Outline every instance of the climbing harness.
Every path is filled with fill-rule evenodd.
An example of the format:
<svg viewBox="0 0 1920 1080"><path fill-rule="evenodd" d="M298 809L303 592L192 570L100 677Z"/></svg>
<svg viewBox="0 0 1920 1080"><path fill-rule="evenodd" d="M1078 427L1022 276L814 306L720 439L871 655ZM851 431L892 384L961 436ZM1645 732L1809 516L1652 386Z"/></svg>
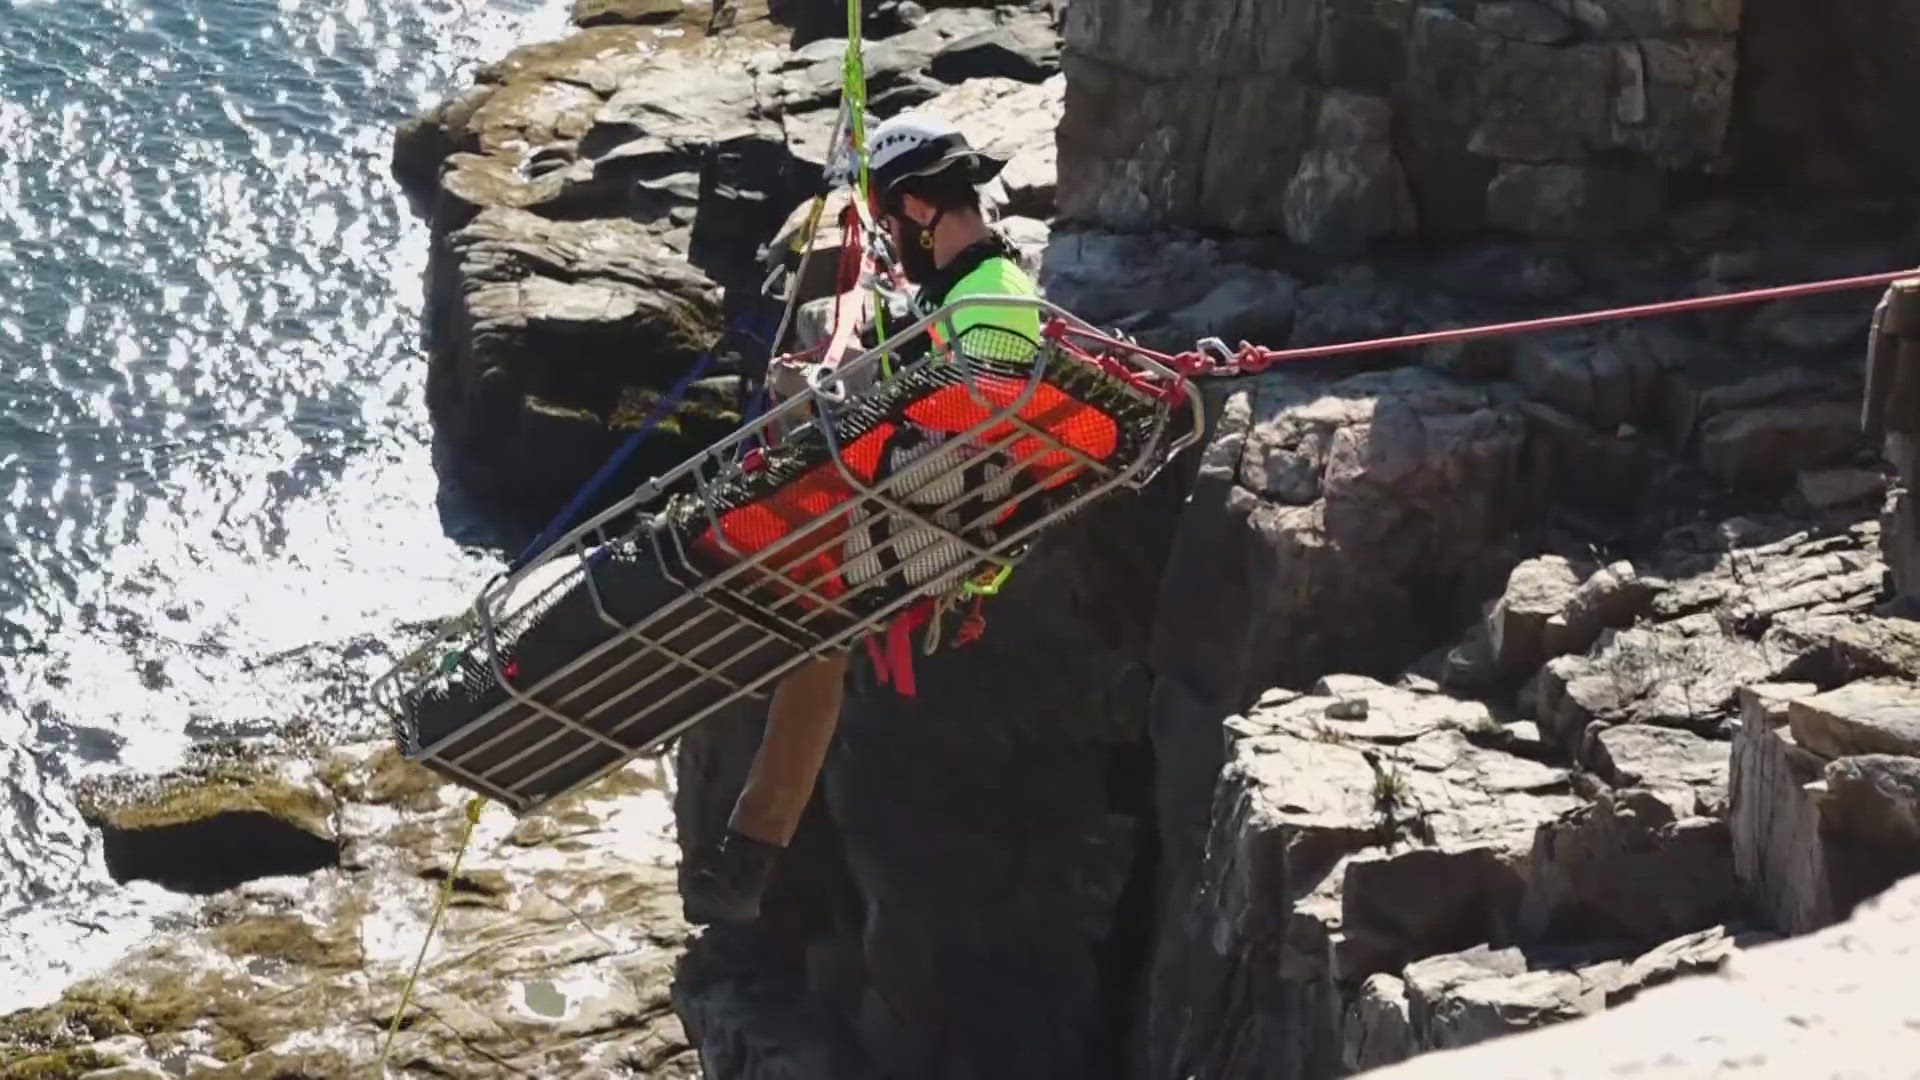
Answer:
<svg viewBox="0 0 1920 1080"><path fill-rule="evenodd" d="M471 843L472 836L487 800L481 796L468 801L461 838L452 863L438 893L429 924L423 936L420 948L404 982L401 995L391 1020L378 1057L375 1075L384 1079L393 1044L409 1004L426 957L457 883L460 869Z"/></svg>

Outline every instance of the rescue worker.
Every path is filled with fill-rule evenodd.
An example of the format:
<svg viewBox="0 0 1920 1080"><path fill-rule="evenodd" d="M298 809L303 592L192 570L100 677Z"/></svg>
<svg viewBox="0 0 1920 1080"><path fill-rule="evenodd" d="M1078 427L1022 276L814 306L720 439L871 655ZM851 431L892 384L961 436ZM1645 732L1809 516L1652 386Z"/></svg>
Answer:
<svg viewBox="0 0 1920 1080"><path fill-rule="evenodd" d="M878 224L887 231L906 278L916 286L916 319L965 296L1039 296L1034 283L1017 263L1015 250L990 227L982 212L979 189L1004 169L1005 160L975 149L953 125L908 113L883 123L871 133L869 157L870 182L878 200ZM791 840L814 789L842 707L850 651L842 650L794 669L779 682L772 695L762 739L722 839L695 860L683 885L686 918L698 924L751 922L758 918L762 894L778 857ZM1041 329L1039 311L1030 307L980 305L954 313L937 325L936 347L966 346L972 335L1006 329L1019 337L1006 340L1038 343Z"/></svg>

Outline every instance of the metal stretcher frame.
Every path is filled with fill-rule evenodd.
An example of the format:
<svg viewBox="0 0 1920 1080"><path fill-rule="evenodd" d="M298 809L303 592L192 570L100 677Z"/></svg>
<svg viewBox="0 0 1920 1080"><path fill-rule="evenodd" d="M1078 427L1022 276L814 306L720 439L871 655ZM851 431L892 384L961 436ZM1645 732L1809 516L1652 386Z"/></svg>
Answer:
<svg viewBox="0 0 1920 1080"><path fill-rule="evenodd" d="M526 566L485 584L472 606L373 683L373 697L399 728L405 722L407 689L437 678L440 657L476 637L505 700L425 745L402 746L406 754L523 814L604 776L742 698L764 696L764 689L805 661L857 644L926 596L939 595L981 574L983 564L1006 566L1038 532L1118 488L1138 489L1164 464L1200 438L1206 421L1199 393L1151 395L1106 373L1111 389L1155 410L1153 430L1127 461L1102 462L1022 416L1053 365L1085 363L1037 341L1019 394L1002 406L979 394L974 363L960 350L932 350L891 377L901 379L932 365L953 365L985 418L942 442L933 456L937 473L913 463L873 482L864 481L843 458L834 423L864 400L846 389L903 346L968 307L1028 307L1110 345L1106 355L1134 373L1184 390L1185 377L1143 350L1131 349L1048 301L1031 297L979 296L952 302L838 366L822 384L795 395L566 533ZM854 496L751 555L728 546L711 496L715 485L743 474L739 451L769 432L796 427L809 409L837 472ZM577 560L597 614L615 633L527 687L514 686L503 660L498 631L511 597L528 579L567 559ZM894 489L909 479L918 491L940 483L1021 443L1042 445L1038 458L1068 459L1041 480L1026 485L1030 464L1010 470L1015 484L968 521L950 526L939 521L979 494L964 490L945 505L910 504ZM684 590L631 624L611 614L598 591L592 567L614 540L643 541L663 576ZM832 596L822 586L858 559L875 560L890 545L902 565L926 551L966 554L931 581L865 611L850 604L863 593L886 586L891 573L884 569ZM664 677L689 672L724 685L728 693L638 744L620 741L620 734L700 683L696 680L610 724L594 722ZM701 566L680 544L679 529L640 524L609 535L609 525L628 519L683 481L693 486L666 511L695 506L733 562L718 572ZM891 517L900 521L885 540L803 582L766 565L770 557L802 567L844 541L848 532ZM1078 470L1096 477L1064 502L985 545L967 534L1050 492L1056 481ZM617 758L561 789L535 793L523 790L597 746ZM570 732L584 741L504 788L487 778L536 754ZM725 667L775 643L791 648L794 655L744 684L729 677ZM570 704L652 656L667 663L582 713ZM544 720L554 729L501 761L474 769L472 760ZM715 630L697 645L671 649L648 633L663 624L671 637L700 620L715 620ZM550 692L618 649L640 647L557 699ZM528 714L475 746L450 752L504 712L519 707ZM576 584L571 571L511 610L528 610ZM737 638L742 646L717 663L701 663L695 654ZM757 595L757 571L777 582L778 599ZM1170 422L1183 410L1191 421L1184 431L1169 433ZM897 550L909 536L933 540L914 550ZM676 618L690 605L701 605L690 618ZM814 546L794 554L809 536ZM858 508L858 525L845 521Z"/></svg>

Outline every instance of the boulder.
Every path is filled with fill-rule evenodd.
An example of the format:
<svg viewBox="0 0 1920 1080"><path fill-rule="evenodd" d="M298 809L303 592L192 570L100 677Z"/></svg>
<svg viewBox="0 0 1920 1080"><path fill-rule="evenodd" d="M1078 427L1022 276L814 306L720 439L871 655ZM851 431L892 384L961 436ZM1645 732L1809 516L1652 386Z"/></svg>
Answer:
<svg viewBox="0 0 1920 1080"><path fill-rule="evenodd" d="M685 0L574 0L571 17L574 24L583 28L611 24L638 24L645 25L669 23L679 19L686 7Z"/></svg>
<svg viewBox="0 0 1920 1080"><path fill-rule="evenodd" d="M334 800L324 786L269 765L220 767L174 775L152 782L96 789L83 798L83 816L100 831L106 868L116 882L150 881L175 891L198 895L223 892L260 878L309 873L339 864L342 845L333 820Z"/></svg>
<svg viewBox="0 0 1920 1080"><path fill-rule="evenodd" d="M1242 341L1257 343L1285 341L1291 331L1299 289L1298 281L1280 272L1248 268L1222 281L1196 302L1173 312L1168 318L1169 333L1180 335L1190 348L1193 342L1206 337L1217 337L1232 345Z"/></svg>
<svg viewBox="0 0 1920 1080"><path fill-rule="evenodd" d="M1841 758L1828 765L1825 771L1826 794L1822 809L1825 827L1854 843L1869 846L1877 852L1890 878L1920 869L1920 759L1903 755L1871 754Z"/></svg>
<svg viewBox="0 0 1920 1080"><path fill-rule="evenodd" d="M1736 902L1736 882L1728 828L1725 822L1703 818L1678 818L1668 804L1648 791L1604 792L1593 805L1576 809L1538 830L1526 876L1528 887L1522 909L1523 932L1533 941L1572 941L1613 938L1649 947L1724 920Z"/></svg>
<svg viewBox="0 0 1920 1080"><path fill-rule="evenodd" d="M1812 509L1825 510L1871 500L1877 503L1886 490L1886 478L1875 470L1838 468L1840 469L1806 470L1799 473L1797 479L1797 491L1803 501Z"/></svg>
<svg viewBox="0 0 1920 1080"><path fill-rule="evenodd" d="M767 11L776 23L791 28L793 46L798 49L817 44L824 39L844 39L847 27L847 4L838 0L768 0ZM862 34L870 39L883 38L903 32L923 20L928 13L912 0L861 0Z"/></svg>
<svg viewBox="0 0 1920 1080"><path fill-rule="evenodd" d="M1046 222L1035 218L1022 216L1012 216L1001 219L996 225L1001 234L1014 246L1024 267L1031 274L1037 273L1044 260L1044 254L1051 236L1051 230Z"/></svg>
<svg viewBox="0 0 1920 1080"><path fill-rule="evenodd" d="M946 86L927 72L935 58L951 44L1000 25L990 9L948 6L932 10L912 28L867 44L863 60L870 107L877 115L886 116L919 104L941 92ZM747 84L768 98L772 109L792 114L826 109L829 124L844 83L844 37L830 37L812 42L785 55L765 61L771 77L766 87ZM843 8L840 27L845 26Z"/></svg>
<svg viewBox="0 0 1920 1080"><path fill-rule="evenodd" d="M1642 232L1656 221L1665 201L1664 175L1653 170L1611 166L1516 162L1503 165L1486 188L1486 217L1492 225L1526 236L1550 238L1580 238Z"/></svg>
<svg viewBox="0 0 1920 1080"><path fill-rule="evenodd" d="M1721 970L1738 949L1769 942L1776 936L1756 931L1730 932L1728 926L1720 925L1676 938L1632 960L1606 979L1606 1004L1611 1007L1625 1003L1645 991L1686 976L1711 973Z"/></svg>
<svg viewBox="0 0 1920 1080"><path fill-rule="evenodd" d="M1035 85L999 77L975 78L947 90L918 107L919 112L947 120L965 132L973 144L1008 158L998 185L1004 193L1004 208L1010 214L1047 218L1053 214L1056 184L1054 129L1061 115L1066 80L1057 76Z"/></svg>
<svg viewBox="0 0 1920 1080"><path fill-rule="evenodd" d="M1860 611L1878 598L1877 590L1851 611L1819 611L1805 617L1777 621L1766 633L1762 642L1768 649L1803 658L1797 677L1816 678L1828 686L1860 679L1882 677L1905 678L1920 670L1920 624L1905 618L1863 618Z"/></svg>
<svg viewBox="0 0 1920 1080"><path fill-rule="evenodd" d="M1259 273L1252 268L1233 263L1218 241L1187 237L1150 237L1097 230L1056 227L1048 242L1041 268L1040 284L1050 299L1096 325L1111 326L1125 324L1136 327L1161 315L1195 305L1230 278Z"/></svg>
<svg viewBox="0 0 1920 1080"><path fill-rule="evenodd" d="M1549 555L1523 562L1510 573L1506 588L1487 618L1488 642L1496 659L1511 671L1535 669L1556 653L1549 651L1548 621L1562 614L1572 602L1581 583L1579 575L1564 557Z"/></svg>
<svg viewBox="0 0 1920 1080"><path fill-rule="evenodd" d="M1523 888L1519 872L1532 828L1572 806L1565 772L1472 744L1466 734L1495 726L1482 706L1351 677L1327 678L1311 695L1284 695L1228 724L1228 762L1216 786L1199 887L1164 932L1152 977L1148 1040L1155 1071L1173 1075L1243 1075L1261 1062L1287 1076L1323 1075L1346 1055L1391 1054L1399 1040L1391 982L1373 984L1384 999L1351 1014L1337 986L1392 972L1423 955L1465 947L1507 931ZM1364 718L1342 721L1328 715L1330 705L1365 701ZM1409 1001L1417 990L1408 972Z"/></svg>
<svg viewBox="0 0 1920 1080"><path fill-rule="evenodd" d="M1903 685L1867 681L1819 695L1804 687L1786 700L1787 725L1769 721L1744 723L1735 743L1733 823L1737 870L1751 901L1781 933L1802 934L1844 918L1854 906L1920 866L1920 830L1915 824L1916 759L1903 753L1880 753L1864 749L1899 741L1879 729L1885 716L1900 712L1885 695L1902 693Z"/></svg>
<svg viewBox="0 0 1920 1080"><path fill-rule="evenodd" d="M1289 3L1259 12L1252 25L1236 25L1237 11L1219 3L1184 9L1131 9L1131 5L1105 1L1076 6L1067 19L1063 65L1070 81L1066 109L1060 129L1062 212L1079 223L1122 229L1165 227L1225 228L1239 233L1278 232L1285 228L1282 200L1273 197L1297 171L1314 124L1310 89L1291 72L1292 65L1313 52L1312 5Z"/></svg>
<svg viewBox="0 0 1920 1080"><path fill-rule="evenodd" d="M1773 677L1792 659L1744 638L1724 634L1709 620L1694 617L1691 624L1685 620L1604 634L1591 656L1561 656L1542 669L1537 715L1544 735L1571 753L1578 753L1589 725L1598 720L1609 724L1634 722L1709 731L1734 710L1740 685Z"/></svg>
<svg viewBox="0 0 1920 1080"><path fill-rule="evenodd" d="M934 55L929 65L929 73L941 81L952 84L980 78L1006 78L1033 83L1042 82L1060 71L1060 43L1049 19L1042 15L1021 12L1016 20L954 40Z"/></svg>
<svg viewBox="0 0 1920 1080"><path fill-rule="evenodd" d="M1474 13L1474 22L1481 29L1505 39L1543 45L1561 45L1572 39L1577 30L1570 19L1547 5L1529 0L1500 0L1479 6Z"/></svg>
<svg viewBox="0 0 1920 1080"><path fill-rule="evenodd" d="M1789 723L1789 705L1795 699L1816 694L1819 690L1813 683L1759 683L1741 688L1739 692L1742 728L1758 731L1776 731Z"/></svg>
<svg viewBox="0 0 1920 1080"><path fill-rule="evenodd" d="M1450 321L1456 314L1454 303L1444 296L1420 287L1417 283L1388 280L1367 264L1341 266L1318 283L1301 291L1293 332L1285 344L1294 348L1353 342L1403 333ZM1364 360L1369 367L1386 368L1401 363L1418 363L1418 354L1410 349L1369 352Z"/></svg>
<svg viewBox="0 0 1920 1080"><path fill-rule="evenodd" d="M1700 432L1699 462L1710 474L1730 485L1748 487L1779 487L1791 482L1800 470L1831 463L1859 447L1858 407L1838 402L1771 406L1730 411L1707 419Z"/></svg>
<svg viewBox="0 0 1920 1080"><path fill-rule="evenodd" d="M1606 630L1627 628L1649 611L1664 583L1641 575L1631 562L1621 560L1603 567L1591 574L1578 588L1562 610L1548 621L1544 636L1550 653L1585 653Z"/></svg>
<svg viewBox="0 0 1920 1080"><path fill-rule="evenodd" d="M1420 1050L1410 1019L1410 1006L1406 984L1393 975L1375 974L1365 979L1346 1015L1341 1063L1348 1071L1361 1072L1405 1060Z"/></svg>
<svg viewBox="0 0 1920 1080"><path fill-rule="evenodd" d="M1408 965L1397 975L1375 974L1361 984L1345 1014L1343 1063L1350 1069L1380 1068L1425 1052L1461 1048L1510 1034L1593 1015L1679 978L1722 970L1738 950L1771 941L1773 935L1722 925L1672 939L1640 955L1620 955L1617 943L1560 951L1482 946L1424 958Z"/></svg>
<svg viewBox="0 0 1920 1080"><path fill-rule="evenodd" d="M1776 301L1756 309L1745 329L1745 336L1759 347L1822 354L1844 353L1850 356L1864 351L1872 312L1847 297L1813 297Z"/></svg>
<svg viewBox="0 0 1920 1080"><path fill-rule="evenodd" d="M1446 652L1438 678L1439 682L1450 689L1469 693L1492 688L1506 674L1494 654L1488 632L1483 621L1474 624L1460 643Z"/></svg>
<svg viewBox="0 0 1920 1080"><path fill-rule="evenodd" d="M1621 788L1636 787L1649 789L1670 803L1677 816L1719 815L1726 805L1731 744L1676 729L1642 724L1626 724L1590 730L1581 761L1609 783Z"/></svg>
<svg viewBox="0 0 1920 1080"><path fill-rule="evenodd" d="M1465 979L1434 993L1413 997L1414 1008L1423 1021L1426 1047L1436 1050L1460 1048L1506 1035L1593 1014L1605 1005L1604 993L1572 971L1540 970Z"/></svg>
<svg viewBox="0 0 1920 1080"><path fill-rule="evenodd" d="M1428 649L1412 613L1431 609L1396 585L1400 567L1419 567L1435 594L1448 596L1462 622L1488 581L1505 568L1488 546L1503 539L1516 511L1514 472L1523 437L1516 417L1485 390L1460 386L1422 369L1397 369L1327 383L1281 371L1246 381L1215 409L1220 421L1174 543L1156 638L1155 670L1203 691L1230 712L1270 685L1294 685L1331 667L1336 656L1353 666L1393 671Z"/></svg>
<svg viewBox="0 0 1920 1080"><path fill-rule="evenodd" d="M1789 705L1789 722L1794 736L1800 745L1831 758L1859 754L1920 754L1920 687L1904 681L1864 680L1818 695L1797 699Z"/></svg>
<svg viewBox="0 0 1920 1080"><path fill-rule="evenodd" d="M452 274L436 277L428 314L435 341L428 381L428 401L443 437L462 452L451 464L479 496L508 504L528 520L549 518L621 441L623 405L635 392L664 390L720 339L720 289L637 222L558 222L525 211L492 208L446 240ZM622 479L631 481L672 466L704 446L726 421L730 403L689 399L676 408L681 430L658 432Z"/></svg>
<svg viewBox="0 0 1920 1080"><path fill-rule="evenodd" d="M1821 834L1820 796L1815 789L1826 762L1795 745L1789 729L1770 723L1754 723L1750 718L1736 734L1730 768L1731 797L1730 822L1736 872L1746 899L1772 928L1786 934L1802 934L1830 924L1840 913L1829 872L1825 841Z"/></svg>
<svg viewBox="0 0 1920 1080"><path fill-rule="evenodd" d="M1606 46L1593 43L1557 48L1521 42L1491 40L1481 51L1478 124L1469 137L1467 150L1489 157L1536 165L1519 166L1545 175L1547 170L1576 177L1584 175L1579 167L1543 163L1577 161L1591 149L1608 141L1612 124L1613 51Z"/></svg>
<svg viewBox="0 0 1920 1080"><path fill-rule="evenodd" d="M1392 108L1386 99L1333 90L1320 100L1312 141L1284 192L1282 208L1288 236L1298 244L1329 250L1356 250L1377 237L1414 231L1414 209L1406 180L1391 144Z"/></svg>
<svg viewBox="0 0 1920 1080"><path fill-rule="evenodd" d="M1637 336L1623 334L1605 335L1577 332L1526 338L1517 344L1518 354L1514 367L1515 378L1533 399L1548 404L1601 430L1615 430L1622 424L1644 423L1658 375L1659 361Z"/></svg>

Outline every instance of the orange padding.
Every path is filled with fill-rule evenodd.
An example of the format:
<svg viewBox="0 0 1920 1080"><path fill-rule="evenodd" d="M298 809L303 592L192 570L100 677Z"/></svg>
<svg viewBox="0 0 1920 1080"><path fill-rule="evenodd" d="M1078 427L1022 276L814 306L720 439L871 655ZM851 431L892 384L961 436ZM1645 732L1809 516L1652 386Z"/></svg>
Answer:
<svg viewBox="0 0 1920 1080"><path fill-rule="evenodd" d="M722 514L719 519L720 534L740 558L765 554L763 584L775 573L829 600L845 593L847 587L839 572L843 559L842 543L856 492L833 462L826 460L765 497ZM1085 472L1085 462L1061 446L1070 446L1094 461L1108 463L1119 450L1119 425L1110 414L1042 381L1018 412L1019 417L1057 442L1031 434L1014 441L1004 452L1036 484L1049 490L1067 484ZM950 434L962 433L1011 407L1029 385L1029 379L980 374L971 385L945 385L906 406L905 415L921 427ZM872 483L880 467L883 449L899 426L884 421L843 448L845 465L863 483ZM724 565L734 559L708 526L694 545L703 555ZM1014 433L1016 425L1004 420L974 437L982 445L994 444ZM804 525L830 517L836 519L794 536ZM800 602L811 609L819 605L811 596L803 595Z"/></svg>

